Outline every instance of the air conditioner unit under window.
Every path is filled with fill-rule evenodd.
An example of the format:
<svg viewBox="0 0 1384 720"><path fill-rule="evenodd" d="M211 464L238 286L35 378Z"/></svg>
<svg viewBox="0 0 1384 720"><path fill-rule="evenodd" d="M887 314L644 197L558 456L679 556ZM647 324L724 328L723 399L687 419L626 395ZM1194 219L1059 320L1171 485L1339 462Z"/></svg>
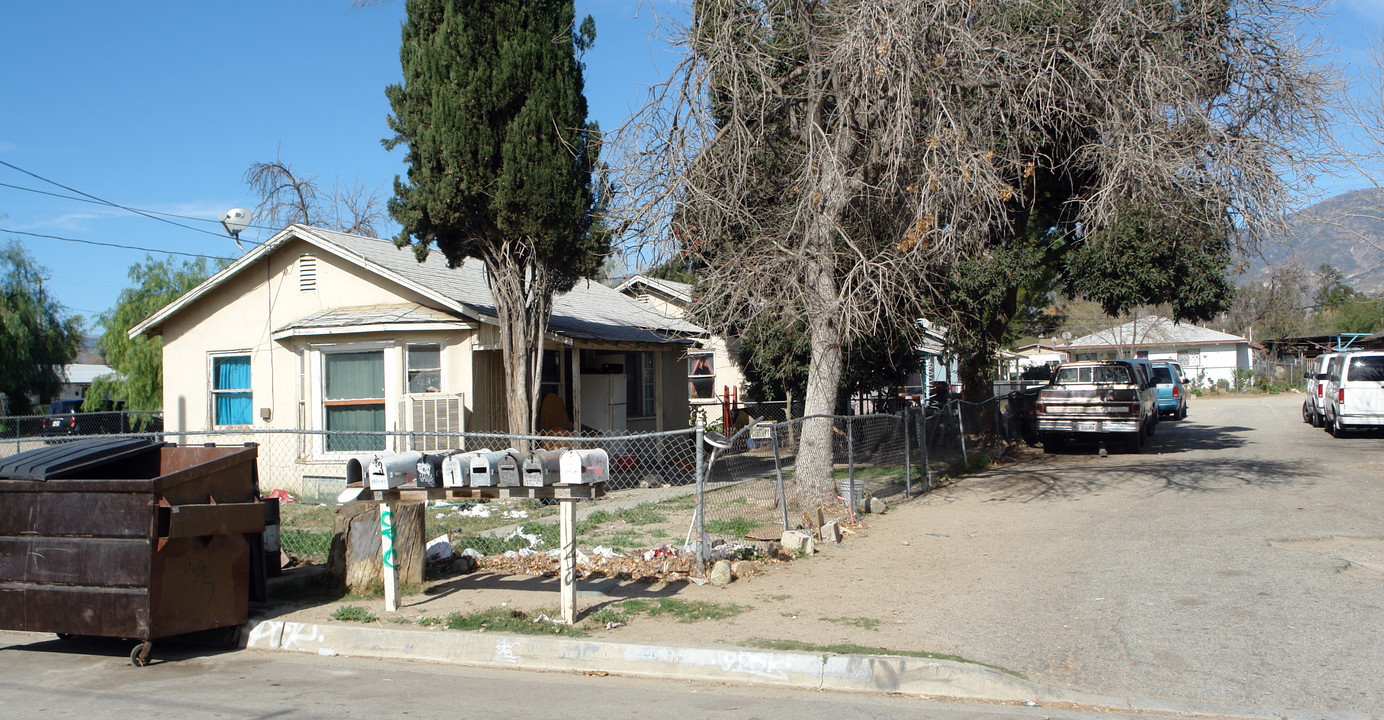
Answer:
<svg viewBox="0 0 1384 720"><path fill-rule="evenodd" d="M399 417L405 431L413 433L464 433L464 409L463 394L445 395L438 393L406 395L400 402ZM416 434L408 436L409 450L421 452L436 452L463 448L463 438L456 437Z"/></svg>

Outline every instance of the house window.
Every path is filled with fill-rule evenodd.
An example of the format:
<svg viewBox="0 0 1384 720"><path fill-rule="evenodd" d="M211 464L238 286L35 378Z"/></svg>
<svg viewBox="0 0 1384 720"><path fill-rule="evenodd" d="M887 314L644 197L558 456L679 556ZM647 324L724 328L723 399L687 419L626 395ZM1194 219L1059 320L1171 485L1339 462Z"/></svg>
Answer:
<svg viewBox="0 0 1384 720"><path fill-rule="evenodd" d="M1200 365L1200 355L1199 351L1193 350L1179 350L1177 354L1178 362L1185 367L1195 367Z"/></svg>
<svg viewBox="0 0 1384 720"><path fill-rule="evenodd" d="M408 345L407 350L407 385L409 393L441 392L441 349L439 345L430 344L428 345Z"/></svg>
<svg viewBox="0 0 1384 720"><path fill-rule="evenodd" d="M627 388L627 412L630 417L651 417L655 415L655 385L654 358L651 352L626 353L625 369Z"/></svg>
<svg viewBox="0 0 1384 720"><path fill-rule="evenodd" d="M714 357L713 353L690 353L688 358L689 394L690 399L715 399Z"/></svg>
<svg viewBox="0 0 1384 720"><path fill-rule="evenodd" d="M385 379L383 350L324 354L324 386L323 390L326 431L368 431L382 433L385 429ZM386 449L384 435L339 435L327 434L326 439L326 451L362 452Z"/></svg>
<svg viewBox="0 0 1384 720"><path fill-rule="evenodd" d="M253 421L251 383L251 364L249 355L212 357L212 384L213 426L251 425Z"/></svg>

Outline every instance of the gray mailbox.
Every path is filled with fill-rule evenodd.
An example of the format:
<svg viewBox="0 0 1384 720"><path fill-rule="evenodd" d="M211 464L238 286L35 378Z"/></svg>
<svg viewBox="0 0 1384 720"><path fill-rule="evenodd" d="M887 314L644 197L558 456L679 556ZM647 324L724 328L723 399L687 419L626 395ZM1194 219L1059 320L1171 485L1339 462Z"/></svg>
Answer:
<svg viewBox="0 0 1384 720"><path fill-rule="evenodd" d="M505 452L505 456L497 463L498 477L497 487L521 487L525 456L517 450L510 449Z"/></svg>
<svg viewBox="0 0 1384 720"><path fill-rule="evenodd" d="M522 458L516 450L509 449L500 451L479 453L472 457L470 464L470 487L496 487L501 486L501 463L511 457L511 466L514 477L512 486L519 486L519 468L522 463Z"/></svg>
<svg viewBox="0 0 1384 720"><path fill-rule="evenodd" d="M542 487L559 483L560 467L560 461L563 451L555 450L541 450L530 453L524 461L522 483L523 487Z"/></svg>
<svg viewBox="0 0 1384 720"><path fill-rule="evenodd" d="M487 448L474 451L466 452L456 451L445 456L442 465L442 486L446 488L461 488L470 486L471 464L473 458L479 454L490 453Z"/></svg>
<svg viewBox="0 0 1384 720"><path fill-rule="evenodd" d="M562 453L559 462L560 484L588 484L605 482L609 475L609 455L604 449L594 448L592 449L568 450Z"/></svg>

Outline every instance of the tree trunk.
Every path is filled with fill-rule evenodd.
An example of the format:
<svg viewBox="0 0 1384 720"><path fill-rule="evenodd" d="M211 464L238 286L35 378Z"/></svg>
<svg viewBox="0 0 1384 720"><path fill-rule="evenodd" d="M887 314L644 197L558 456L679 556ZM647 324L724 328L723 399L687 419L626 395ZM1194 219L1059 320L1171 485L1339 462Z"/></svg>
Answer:
<svg viewBox="0 0 1384 720"><path fill-rule="evenodd" d="M337 509L334 519L332 543L325 572L333 586L355 592L369 592L376 581L382 580L382 569L379 503L359 501L344 504ZM399 584L422 584L424 577L425 555L425 504L420 502L405 502L394 505L394 551Z"/></svg>
<svg viewBox="0 0 1384 720"><path fill-rule="evenodd" d="M834 421L828 417L813 418L814 415L830 415L834 413L842 371L843 354L842 333L836 308L838 298L834 263L830 254L818 252L809 256L805 263L806 294L809 298L807 318L811 354L805 400L803 429L795 466L796 498L801 505L809 505L835 494L833 475L833 441Z"/></svg>
<svg viewBox="0 0 1384 720"><path fill-rule="evenodd" d="M508 432L514 435L533 435L538 399L537 394L541 377L543 340L552 307L551 275L526 248L515 251L514 245L521 244L516 240L485 259L486 266L500 328L501 346L505 370L508 422ZM520 450L527 450L527 441L519 441L514 444Z"/></svg>

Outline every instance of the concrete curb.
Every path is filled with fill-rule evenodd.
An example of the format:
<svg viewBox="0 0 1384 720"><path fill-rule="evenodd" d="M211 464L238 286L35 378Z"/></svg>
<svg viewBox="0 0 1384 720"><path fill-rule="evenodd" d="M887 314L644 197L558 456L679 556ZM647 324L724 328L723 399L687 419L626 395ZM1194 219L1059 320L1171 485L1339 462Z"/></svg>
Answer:
<svg viewBox="0 0 1384 720"><path fill-rule="evenodd" d="M577 672L605 672L616 675L725 682L825 690L915 695L1009 703L1066 704L1092 709L1263 720L1364 720L1378 716L1361 713L1345 713L1181 702L1088 694L1038 684L977 664L915 658L770 651L727 647L683 647L569 638L458 631L399 629L377 626L267 621L247 624L246 649L295 652L332 656L402 659L477 666Z"/></svg>

